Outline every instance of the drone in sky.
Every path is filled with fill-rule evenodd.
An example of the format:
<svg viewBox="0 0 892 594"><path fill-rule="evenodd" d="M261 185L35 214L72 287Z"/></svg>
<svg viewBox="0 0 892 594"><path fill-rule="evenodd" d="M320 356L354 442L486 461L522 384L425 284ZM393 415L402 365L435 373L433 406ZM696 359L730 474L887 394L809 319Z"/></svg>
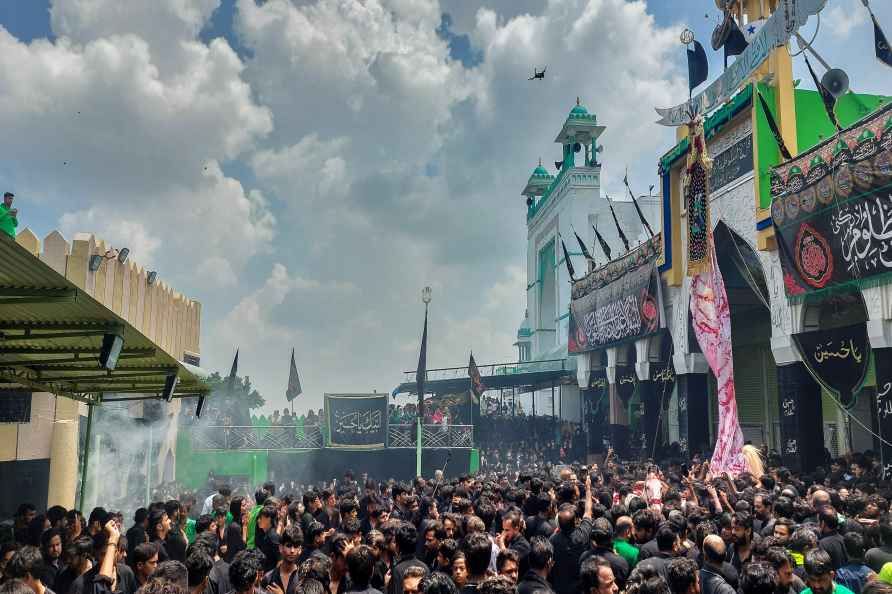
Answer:
<svg viewBox="0 0 892 594"><path fill-rule="evenodd" d="M546 65L540 72L534 66L534 72L532 76L528 80L532 81L533 80L544 80L545 75L547 67Z"/></svg>

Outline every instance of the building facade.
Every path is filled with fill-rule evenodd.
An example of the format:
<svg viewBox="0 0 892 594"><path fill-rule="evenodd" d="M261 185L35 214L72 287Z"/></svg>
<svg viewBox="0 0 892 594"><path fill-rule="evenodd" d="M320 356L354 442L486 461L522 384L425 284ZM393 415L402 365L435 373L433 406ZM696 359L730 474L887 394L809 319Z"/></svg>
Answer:
<svg viewBox="0 0 892 594"><path fill-rule="evenodd" d="M876 378L891 345L892 280L881 277L869 283L853 283L803 299L790 298L790 276L782 265L777 233L792 204L800 205L798 192L779 213L772 197L772 185L790 186L790 181L772 179L772 170L783 160L758 96L762 95L772 111L784 143L794 156L837 140L818 92L800 89L793 80L791 56L785 46L773 49L758 69L744 81L730 99L704 119L707 147L714 164L709 177L710 224L731 310L733 362L738 413L745 439L776 453L786 467L810 470L827 458L853 451L883 451L883 423L892 411L886 412L885 384ZM709 453L715 441L717 411L715 379L700 350L690 322L690 278L687 273L687 222L683 185L689 146L685 127L680 127L677 144L660 157L663 235L659 265L665 333L628 343L577 355L578 383L588 399L609 401L611 424L633 422L617 412L617 370L634 366L637 391L644 402L658 381L654 370L672 369L672 386L652 404L656 438L643 449L648 456L673 443L680 454ZM831 336L853 331L852 353L860 331L868 342L857 350L871 352L859 371L853 371L851 396L833 388L809 360L810 351L804 346L821 333ZM865 119L885 104L889 98L848 93L838 99L835 112L843 129ZM743 25L770 17L778 2L744 1L736 16ZM639 444L616 443L616 437L635 433L633 426L624 434L609 433L610 444L631 454ZM813 208L816 202L802 194L802 208ZM812 162L809 175L823 167L820 160ZM857 152L855 139L842 150ZM606 380L603 390L594 385L599 378ZM835 207L828 198L827 217ZM832 351L837 358L850 351Z"/></svg>
<svg viewBox="0 0 892 594"><path fill-rule="evenodd" d="M105 259L96 271L90 269L91 256L107 254L113 247L89 234L78 233L70 243L59 231L53 231L41 241L27 228L16 236L16 242L111 311L118 315L175 359L195 364L200 356L201 304L181 295L152 273L130 260L121 263L117 258ZM5 483L2 514L12 514L19 503L27 500L41 509L58 504L70 509L75 507L83 452L88 406L82 402L44 392L34 392L16 388L4 391L5 414L0 425L0 477ZM160 462L150 470L155 476L152 482L161 482L164 476L173 476L176 459L176 420L182 402L175 399L162 409L165 429L155 439ZM122 411L128 417L144 417L142 403ZM91 466L91 473L99 478L104 471L100 462ZM16 402L15 411L8 405ZM94 485L105 481L89 481Z"/></svg>
<svg viewBox="0 0 892 594"><path fill-rule="evenodd" d="M614 257L625 250L607 198L601 191L601 163L598 158L604 148L597 141L606 129L578 98L554 141L561 146L562 161L555 162L557 175L551 175L541 163L535 168L521 194L526 198L527 248L526 312L517 332L518 362L566 360L571 366L576 361L568 355L568 322L571 297L571 282L561 242L562 238L577 278L584 275L594 266L585 257L575 236L580 237L595 260L606 264L607 258L596 238L595 228L608 245ZM521 401L528 412L554 414L564 419L577 421L582 417L578 386L571 383L556 386L554 390L541 390ZM612 196L615 217L631 246L636 246L647 236L631 201L622 196ZM659 196L641 196L638 201L653 227L658 227Z"/></svg>

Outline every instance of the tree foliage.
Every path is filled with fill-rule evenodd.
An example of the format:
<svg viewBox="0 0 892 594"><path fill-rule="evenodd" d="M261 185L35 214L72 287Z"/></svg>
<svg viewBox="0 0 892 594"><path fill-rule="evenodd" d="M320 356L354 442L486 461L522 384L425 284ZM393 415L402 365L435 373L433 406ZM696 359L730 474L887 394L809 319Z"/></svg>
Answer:
<svg viewBox="0 0 892 594"><path fill-rule="evenodd" d="M251 382L250 376L241 377L237 376L230 386L229 376L222 376L216 371L208 377L207 382L211 389L211 396L214 400L214 407L229 414L239 423L244 423L246 418L250 422L249 410L262 407L266 402Z"/></svg>

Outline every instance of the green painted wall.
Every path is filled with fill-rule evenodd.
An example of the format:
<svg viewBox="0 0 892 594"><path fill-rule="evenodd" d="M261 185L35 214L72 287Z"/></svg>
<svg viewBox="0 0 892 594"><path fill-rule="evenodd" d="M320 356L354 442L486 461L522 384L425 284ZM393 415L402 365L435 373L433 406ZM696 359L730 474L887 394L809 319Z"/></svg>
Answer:
<svg viewBox="0 0 892 594"><path fill-rule="evenodd" d="M835 130L826 113L819 92L810 90L795 89L797 137L797 154L806 151L834 134ZM770 169L781 162L781 157L763 110L757 105L755 123L758 139L758 175L760 206L765 209L770 208ZM835 112L840 123L844 127L850 126L891 99L883 96L848 93L837 101ZM775 92L773 87L759 83L758 88L770 106L775 105ZM775 119L777 114L773 107Z"/></svg>
<svg viewBox="0 0 892 594"><path fill-rule="evenodd" d="M191 444L191 436L187 430L179 430L177 440L177 451L176 480L186 488L195 489L205 485L207 481L208 472L212 471L217 475L243 475L248 476L253 486L266 480L268 457L267 452L193 452Z"/></svg>
<svg viewBox="0 0 892 594"><path fill-rule="evenodd" d="M795 93L796 103L797 139L799 153L806 151L812 147L835 134L835 129L829 120L818 92L809 90L797 89ZM835 111L840 125L847 128L885 103L891 98L882 96L849 93L837 100Z"/></svg>

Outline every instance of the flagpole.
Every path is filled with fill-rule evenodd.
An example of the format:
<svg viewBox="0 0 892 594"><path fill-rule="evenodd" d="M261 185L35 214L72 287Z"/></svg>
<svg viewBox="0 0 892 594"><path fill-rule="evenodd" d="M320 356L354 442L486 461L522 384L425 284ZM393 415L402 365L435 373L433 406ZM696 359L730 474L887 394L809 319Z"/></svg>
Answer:
<svg viewBox="0 0 892 594"><path fill-rule="evenodd" d="M417 407L416 418L416 477L420 477L422 474L422 438L423 434L422 429L422 415L423 411L421 405L424 399L424 394L420 393L418 397L420 405ZM428 308L428 301L425 301L425 325L427 324ZM426 376L426 368L424 372Z"/></svg>
<svg viewBox="0 0 892 594"><path fill-rule="evenodd" d="M430 287L425 287L422 292L422 299L425 305L425 316L424 331L422 341L422 353L420 357L418 372L416 374L416 380L418 388L418 404L416 414L416 477L422 476L422 454L423 440L422 422L424 398L424 386L426 378L426 353L428 309L432 296Z"/></svg>

